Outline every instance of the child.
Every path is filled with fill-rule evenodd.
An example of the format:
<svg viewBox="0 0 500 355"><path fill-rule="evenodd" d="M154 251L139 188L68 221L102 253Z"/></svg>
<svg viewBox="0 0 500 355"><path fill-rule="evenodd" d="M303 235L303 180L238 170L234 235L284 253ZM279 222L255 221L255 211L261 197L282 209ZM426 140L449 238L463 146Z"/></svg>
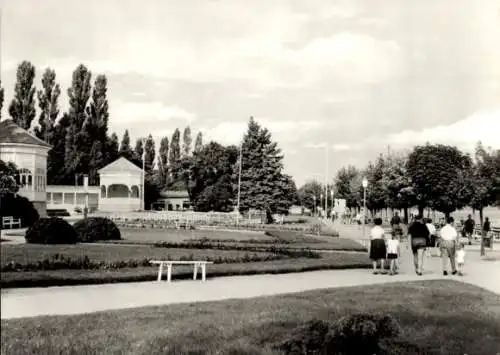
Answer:
<svg viewBox="0 0 500 355"><path fill-rule="evenodd" d="M463 276L463 272L465 257L465 248L463 243L460 243L459 248L456 253L456 261L458 270L458 274L459 276Z"/></svg>
<svg viewBox="0 0 500 355"><path fill-rule="evenodd" d="M387 240L387 258L390 262L390 275L394 275L396 273L397 263L398 257L400 253L400 242L398 237L395 233L392 235L392 239Z"/></svg>

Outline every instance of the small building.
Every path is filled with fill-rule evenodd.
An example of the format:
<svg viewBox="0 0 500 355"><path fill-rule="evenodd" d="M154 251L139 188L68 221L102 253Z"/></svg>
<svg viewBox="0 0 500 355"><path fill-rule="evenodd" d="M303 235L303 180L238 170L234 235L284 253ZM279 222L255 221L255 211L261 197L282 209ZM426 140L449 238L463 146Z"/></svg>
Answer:
<svg viewBox="0 0 500 355"><path fill-rule="evenodd" d="M83 211L86 201L86 194L83 186L65 185L49 185L46 190L47 192L47 209L51 210L64 209L71 213L78 210ZM88 186L87 195L88 193L88 207L91 212L99 209L100 193L100 186Z"/></svg>
<svg viewBox="0 0 500 355"><path fill-rule="evenodd" d="M141 201L143 201L142 190L142 186L143 170L138 167L124 157L123 156L99 170L98 171L100 178L100 187L99 210L107 212L131 212L141 210Z"/></svg>
<svg viewBox="0 0 500 355"><path fill-rule="evenodd" d="M12 162L17 166L19 173L19 181L22 186L19 190L18 194L25 197L31 201L38 212L40 216L46 216L47 212L46 199L47 169L47 161L48 153L52 146L38 138L19 126L12 120L8 120L0 121L0 159L7 162Z"/></svg>
<svg viewBox="0 0 500 355"><path fill-rule="evenodd" d="M189 195L188 191L184 190L180 191L169 190L165 190L160 193L160 198L153 204L153 208L157 210L176 211L180 211L192 208Z"/></svg>

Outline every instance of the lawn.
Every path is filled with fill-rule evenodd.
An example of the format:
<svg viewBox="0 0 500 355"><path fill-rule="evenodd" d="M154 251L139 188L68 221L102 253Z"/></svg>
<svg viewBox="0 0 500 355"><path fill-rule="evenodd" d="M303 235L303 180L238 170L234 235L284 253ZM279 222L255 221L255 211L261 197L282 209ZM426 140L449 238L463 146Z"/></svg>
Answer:
<svg viewBox="0 0 500 355"><path fill-rule="evenodd" d="M1 272L0 288L26 287L38 287L93 284L122 282L153 281L157 276L157 267L147 267L139 265L135 267L124 267L116 269L101 269L97 270L77 269L47 270L12 272ZM282 258L277 260L222 263L211 265L207 268L207 278L238 275L243 275L289 273L319 270L336 269L370 268L370 262L367 255L363 253L349 253L334 252L321 254L321 258L298 257L294 258ZM176 266L172 272L173 277L180 279L192 278L193 266Z"/></svg>
<svg viewBox="0 0 500 355"><path fill-rule="evenodd" d="M248 354L282 354L273 347L289 336L294 328L303 322L313 318L334 321L343 316L359 312L391 314L402 327L402 333L395 343L400 349L390 354L458 354L493 355L500 351L500 297L477 287L453 281L426 281L410 283L397 283L364 287L333 289L250 299L141 308L73 316L56 316L6 320L2 320L2 354Z"/></svg>

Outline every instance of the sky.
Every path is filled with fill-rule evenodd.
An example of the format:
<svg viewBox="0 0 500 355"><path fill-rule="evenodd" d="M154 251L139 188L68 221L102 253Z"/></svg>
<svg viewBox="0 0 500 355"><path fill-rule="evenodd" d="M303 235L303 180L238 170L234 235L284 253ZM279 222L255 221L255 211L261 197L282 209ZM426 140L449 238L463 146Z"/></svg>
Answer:
<svg viewBox="0 0 500 355"><path fill-rule="evenodd" d="M67 108L66 91L70 84L72 71L82 62L94 75L105 74L108 79L111 129L120 136L128 128L133 139L151 133L157 140L189 125L195 135L202 130L206 141L213 140L226 144L239 144L251 115L270 131L284 153L285 171L293 176L299 186L309 179L331 179L339 168L351 164L362 167L382 152L405 149L424 142L452 144L470 152L480 139L486 146L500 147L500 0L251 0L147 0L86 0L0 0L2 15L0 42L1 79L6 95L2 117L6 116L15 83L16 66L23 60L30 60L37 68L36 85L40 86L41 75L46 66L54 69L63 91L60 101L63 110Z"/></svg>

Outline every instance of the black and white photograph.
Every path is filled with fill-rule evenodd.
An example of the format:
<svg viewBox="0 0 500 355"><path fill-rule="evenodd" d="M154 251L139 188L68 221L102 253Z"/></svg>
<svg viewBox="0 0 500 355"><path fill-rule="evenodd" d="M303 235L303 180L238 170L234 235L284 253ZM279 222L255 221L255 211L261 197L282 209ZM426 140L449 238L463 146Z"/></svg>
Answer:
<svg viewBox="0 0 500 355"><path fill-rule="evenodd" d="M500 355L500 0L29 0L0 0L0 229L1 355L129 355Z"/></svg>

